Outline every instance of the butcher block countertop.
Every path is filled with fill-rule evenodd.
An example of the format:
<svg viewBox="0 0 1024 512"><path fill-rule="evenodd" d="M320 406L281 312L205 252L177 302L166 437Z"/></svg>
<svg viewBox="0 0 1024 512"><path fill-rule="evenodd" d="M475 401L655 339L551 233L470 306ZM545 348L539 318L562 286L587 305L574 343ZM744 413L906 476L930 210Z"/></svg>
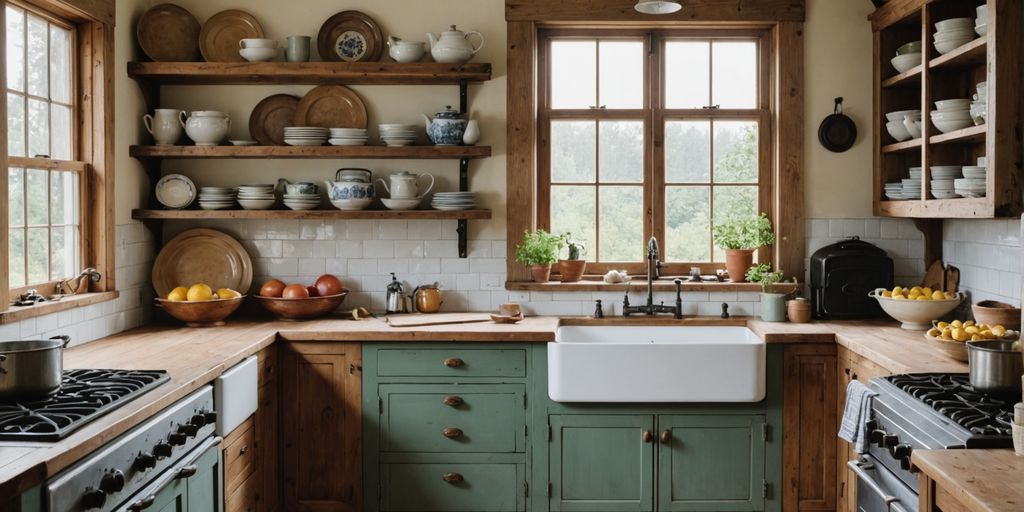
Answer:
<svg viewBox="0 0 1024 512"><path fill-rule="evenodd" d="M359 321L335 318L303 322L235 320L222 327L197 329L165 324L148 326L68 349L64 356L66 368L164 369L169 371L171 380L82 428L56 443L0 442L0 504L35 486L136 425L219 376L222 372L278 340L301 341L496 342L542 343L554 340L556 328L563 320L556 317L529 317L517 324L505 325L488 322L394 328L376 317ZM823 322L806 324L770 323L749 319L688 318L680 321L659 317L621 319L566 318L565 324L610 325L655 323L661 325L747 325L768 343L838 343L894 372L967 371L965 364L945 359L931 351L918 331L904 331L892 322Z"/></svg>
<svg viewBox="0 0 1024 512"><path fill-rule="evenodd" d="M943 505L944 498L955 500L961 507L952 506L942 510L961 510L973 512L1021 512L1024 508L1024 457L1016 455L1011 449L976 449L972 450L921 450L912 452L912 461L921 471L924 476L932 481L939 490L936 494L937 505ZM922 499L926 498L922 489Z"/></svg>

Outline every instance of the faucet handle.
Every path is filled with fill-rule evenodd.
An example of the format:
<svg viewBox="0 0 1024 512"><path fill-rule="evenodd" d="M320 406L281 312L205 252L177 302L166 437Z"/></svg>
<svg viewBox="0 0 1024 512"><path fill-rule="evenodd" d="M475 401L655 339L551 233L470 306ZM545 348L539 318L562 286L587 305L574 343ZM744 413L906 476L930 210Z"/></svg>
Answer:
<svg viewBox="0 0 1024 512"><path fill-rule="evenodd" d="M725 319L729 319L730 315L728 311L729 307L728 303L724 302L721 304L722 310L721 318Z"/></svg>
<svg viewBox="0 0 1024 512"><path fill-rule="evenodd" d="M594 318L604 318L604 314L602 304L602 300L600 299L596 299L596 308L594 314Z"/></svg>

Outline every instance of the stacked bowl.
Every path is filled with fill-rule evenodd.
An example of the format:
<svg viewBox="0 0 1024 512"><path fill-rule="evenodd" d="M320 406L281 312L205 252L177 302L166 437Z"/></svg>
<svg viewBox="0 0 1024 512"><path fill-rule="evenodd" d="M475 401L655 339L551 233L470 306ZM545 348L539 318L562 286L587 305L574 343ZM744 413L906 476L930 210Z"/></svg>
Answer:
<svg viewBox="0 0 1024 512"><path fill-rule="evenodd" d="M380 124L378 127L381 140L389 147L398 147L411 145L415 144L417 138L416 125L410 124Z"/></svg>
<svg viewBox="0 0 1024 512"><path fill-rule="evenodd" d="M273 185L258 184L256 185L242 185L238 187L238 203L246 210L267 210L273 207L276 201Z"/></svg>
<svg viewBox="0 0 1024 512"><path fill-rule="evenodd" d="M922 63L922 44L919 40L904 44L896 50L896 56L891 61L894 68L900 73L905 72Z"/></svg>
<svg viewBox="0 0 1024 512"><path fill-rule="evenodd" d="M285 206L292 210L310 210L318 208L321 202L321 196L315 188L311 190L286 190L283 196L283 202Z"/></svg>
<svg viewBox="0 0 1024 512"><path fill-rule="evenodd" d="M886 127L889 134L896 140L900 142L914 138L914 134L909 130L916 128L915 133L920 137L920 125L922 117L922 112L918 109L913 109L886 113L887 122Z"/></svg>
<svg viewBox="0 0 1024 512"><path fill-rule="evenodd" d="M321 146L328 140L329 132L328 128L318 127L284 127L284 140L286 144L293 146Z"/></svg>
<svg viewBox="0 0 1024 512"><path fill-rule="evenodd" d="M937 199L951 199L959 197L954 188L954 184L955 180L961 177L961 166L931 166L930 169L931 182L931 195Z"/></svg>
<svg viewBox="0 0 1024 512"><path fill-rule="evenodd" d="M936 30L934 37L934 45L937 51L941 54L945 54L950 52L957 48L970 42L976 38L975 25L975 19L967 17L961 18L954 18L941 21L935 24Z"/></svg>
<svg viewBox="0 0 1024 512"><path fill-rule="evenodd" d="M965 197L976 198L985 197L987 184L987 168L982 166L963 166L962 171L964 178L954 180L954 190L956 194Z"/></svg>
<svg viewBox="0 0 1024 512"><path fill-rule="evenodd" d="M234 189L226 187L201 187L198 199L200 207L205 210L219 210L228 209L234 206L236 197Z"/></svg>
<svg viewBox="0 0 1024 512"><path fill-rule="evenodd" d="M328 141L331 145L338 146L364 146L368 139L367 130L364 128L330 128Z"/></svg>
<svg viewBox="0 0 1024 512"><path fill-rule="evenodd" d="M977 84L976 88L977 92L972 97L974 101L970 104L970 114L975 125L981 125L985 123L987 119L987 82L982 82Z"/></svg>
<svg viewBox="0 0 1024 512"><path fill-rule="evenodd" d="M976 10L977 17L975 21L975 32L981 36L987 36L987 29L988 13L987 4L984 4L977 7Z"/></svg>
<svg viewBox="0 0 1024 512"><path fill-rule="evenodd" d="M447 211L462 210L466 210L474 208L476 204L475 199L476 194L473 192L438 192L434 194L431 205L434 209Z"/></svg>
<svg viewBox="0 0 1024 512"><path fill-rule="evenodd" d="M970 112L971 99L948 99L935 102L936 109L930 112L932 123L940 132L945 133L969 127L974 124Z"/></svg>

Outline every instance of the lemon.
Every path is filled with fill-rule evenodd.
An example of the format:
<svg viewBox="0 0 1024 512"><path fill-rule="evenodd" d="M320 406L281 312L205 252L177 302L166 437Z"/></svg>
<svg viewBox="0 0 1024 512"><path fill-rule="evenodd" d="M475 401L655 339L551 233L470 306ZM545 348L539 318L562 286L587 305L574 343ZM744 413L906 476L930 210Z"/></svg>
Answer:
<svg viewBox="0 0 1024 512"><path fill-rule="evenodd" d="M934 300L944 300L945 298L944 293L940 291L936 291L931 294L931 298Z"/></svg>
<svg viewBox="0 0 1024 512"><path fill-rule="evenodd" d="M930 296L933 294L933 290L929 287L923 287L921 290L921 294Z"/></svg>
<svg viewBox="0 0 1024 512"><path fill-rule="evenodd" d="M962 323L966 327L974 326L975 324L976 323L972 320L968 320Z"/></svg>
<svg viewBox="0 0 1024 512"><path fill-rule="evenodd" d="M991 330L992 334L998 337L1002 337L1005 336L1006 332L1006 328L1001 325L997 325L991 328Z"/></svg>
<svg viewBox="0 0 1024 512"><path fill-rule="evenodd" d="M952 334L952 329L944 329L941 335L941 338L948 341L953 339Z"/></svg>
<svg viewBox="0 0 1024 512"><path fill-rule="evenodd" d="M959 320L955 320L950 323L950 325L951 327L958 328L963 326L963 323Z"/></svg>
<svg viewBox="0 0 1024 512"><path fill-rule="evenodd" d="M944 295L946 299L954 299L956 298L956 294L951 292L944 292Z"/></svg>
<svg viewBox="0 0 1024 512"><path fill-rule="evenodd" d="M216 296L220 299L228 299L241 297L240 293L232 289L228 288L221 288L216 291Z"/></svg>
<svg viewBox="0 0 1024 512"><path fill-rule="evenodd" d="M907 296L908 299L914 300L919 299L917 298L921 296L920 292L916 292L912 290Z"/></svg>
<svg viewBox="0 0 1024 512"><path fill-rule="evenodd" d="M882 294L883 297L891 297L893 296L892 292L888 291L883 291Z"/></svg>
<svg viewBox="0 0 1024 512"><path fill-rule="evenodd" d="M184 287L176 287L166 296L167 300L174 301L186 301L187 299L188 288Z"/></svg>
<svg viewBox="0 0 1024 512"><path fill-rule="evenodd" d="M977 334L981 332L978 328L978 327L972 325L970 326L965 326L964 331L970 334Z"/></svg>
<svg viewBox="0 0 1024 512"><path fill-rule="evenodd" d="M913 300L923 301L926 301L931 300L929 296L925 295L921 295L917 297Z"/></svg>
<svg viewBox="0 0 1024 512"><path fill-rule="evenodd" d="M213 291L209 286L203 283L193 284L188 290L187 295L187 300L191 302L198 301L208 301L213 299Z"/></svg>
<svg viewBox="0 0 1024 512"><path fill-rule="evenodd" d="M939 329L944 329L948 327L949 327L950 324L947 322L942 321L944 322L938 322L936 327Z"/></svg>
<svg viewBox="0 0 1024 512"><path fill-rule="evenodd" d="M893 296L900 295L902 295L904 290L901 286L897 286L893 288L892 293Z"/></svg>
<svg viewBox="0 0 1024 512"><path fill-rule="evenodd" d="M955 328L952 333L952 337L957 341L966 341L969 335L964 329L960 328Z"/></svg>
<svg viewBox="0 0 1024 512"><path fill-rule="evenodd" d="M977 334L973 334L971 337L971 341L980 341L984 338L981 335Z"/></svg>
<svg viewBox="0 0 1024 512"><path fill-rule="evenodd" d="M908 298L903 295L896 295L894 294L892 298L898 300L905 300Z"/></svg>
<svg viewBox="0 0 1024 512"><path fill-rule="evenodd" d="M916 292L917 294L921 294L922 292L922 288L918 286L915 286L911 288L910 293L912 293Z"/></svg>
<svg viewBox="0 0 1024 512"><path fill-rule="evenodd" d="M940 336L942 331L937 328L933 328L927 331L927 335L931 337L938 337Z"/></svg>

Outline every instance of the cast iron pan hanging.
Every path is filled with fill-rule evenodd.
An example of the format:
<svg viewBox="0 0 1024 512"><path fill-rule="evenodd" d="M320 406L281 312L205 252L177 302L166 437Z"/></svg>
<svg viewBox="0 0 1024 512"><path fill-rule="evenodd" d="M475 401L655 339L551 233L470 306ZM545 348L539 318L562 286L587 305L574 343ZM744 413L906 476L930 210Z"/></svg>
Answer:
<svg viewBox="0 0 1024 512"><path fill-rule="evenodd" d="M844 152L850 149L856 140L857 134L856 126L850 118L842 113L842 107L843 97L836 97L835 103L834 113L826 117L822 122L818 131L818 137L821 144L830 151L838 153Z"/></svg>

